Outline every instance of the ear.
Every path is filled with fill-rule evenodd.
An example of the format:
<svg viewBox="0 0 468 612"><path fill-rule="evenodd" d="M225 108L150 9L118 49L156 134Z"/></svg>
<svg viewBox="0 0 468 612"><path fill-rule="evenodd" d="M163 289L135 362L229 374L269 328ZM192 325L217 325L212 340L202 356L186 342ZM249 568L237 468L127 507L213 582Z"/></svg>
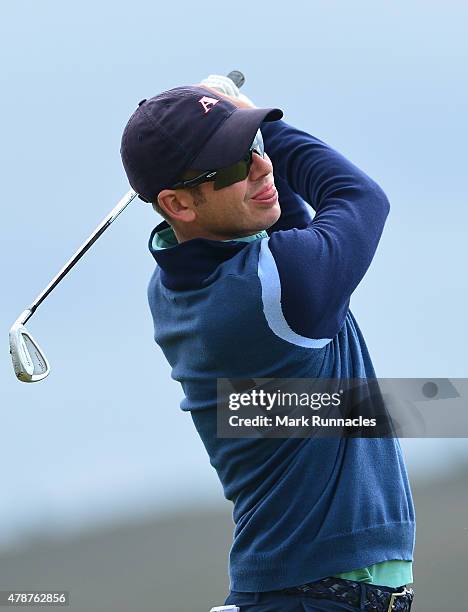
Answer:
<svg viewBox="0 0 468 612"><path fill-rule="evenodd" d="M194 210L194 200L190 193L186 190L174 190L164 189L159 193L157 201L162 210L172 219L184 223L189 223L194 221L196 217L196 214Z"/></svg>

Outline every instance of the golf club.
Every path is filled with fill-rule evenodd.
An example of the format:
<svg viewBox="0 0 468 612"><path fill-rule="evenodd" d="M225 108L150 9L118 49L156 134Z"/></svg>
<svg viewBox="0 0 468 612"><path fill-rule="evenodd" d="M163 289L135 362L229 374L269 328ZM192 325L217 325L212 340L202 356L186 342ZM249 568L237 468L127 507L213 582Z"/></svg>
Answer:
<svg viewBox="0 0 468 612"><path fill-rule="evenodd" d="M14 371L18 379L23 382L37 382L47 377L50 372L50 365L43 351L25 327L26 322L30 319L38 307L96 241L108 228L120 214L138 195L134 190L129 190L59 272L26 310L21 313L9 331L9 345ZM245 81L244 75L239 71L235 70L226 75L240 88Z"/></svg>

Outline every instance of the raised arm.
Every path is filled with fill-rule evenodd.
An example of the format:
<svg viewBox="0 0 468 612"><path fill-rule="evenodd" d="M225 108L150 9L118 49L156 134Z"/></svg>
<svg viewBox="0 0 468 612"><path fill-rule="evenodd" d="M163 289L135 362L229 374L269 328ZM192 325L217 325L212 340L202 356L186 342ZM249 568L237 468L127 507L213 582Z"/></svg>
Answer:
<svg viewBox="0 0 468 612"><path fill-rule="evenodd" d="M389 203L382 189L363 172L326 144L314 137L292 127L283 121L262 125L265 148L273 163L275 178L287 185L286 207L300 204L298 199L293 200L291 194L297 194L316 210L315 217L305 227L274 231L262 246L259 264L265 310L271 324L276 320L278 335L290 334L287 339L305 346L322 346L340 330L348 309L350 296L365 274L375 253L389 210Z"/></svg>

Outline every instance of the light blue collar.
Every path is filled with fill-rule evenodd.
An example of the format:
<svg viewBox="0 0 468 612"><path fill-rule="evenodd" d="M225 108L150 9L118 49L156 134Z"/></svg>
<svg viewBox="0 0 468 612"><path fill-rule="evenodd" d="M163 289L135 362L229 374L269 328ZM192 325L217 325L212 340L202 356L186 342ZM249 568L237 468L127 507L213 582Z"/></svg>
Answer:
<svg viewBox="0 0 468 612"><path fill-rule="evenodd" d="M173 247L179 244L172 227L171 226L161 230L154 235L152 243L152 248L155 250L159 250ZM221 241L224 242L229 242L234 241L249 242L268 237L267 231L263 230L255 234L249 236L226 240Z"/></svg>

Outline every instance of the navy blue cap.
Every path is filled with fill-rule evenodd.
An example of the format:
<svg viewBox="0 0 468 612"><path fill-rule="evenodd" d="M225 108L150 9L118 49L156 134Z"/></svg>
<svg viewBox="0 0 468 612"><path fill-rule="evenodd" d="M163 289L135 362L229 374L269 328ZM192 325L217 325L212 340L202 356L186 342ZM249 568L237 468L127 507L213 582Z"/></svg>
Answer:
<svg viewBox="0 0 468 612"><path fill-rule="evenodd" d="M123 132L120 152L123 164L130 184L142 199L149 202L155 201L160 191L177 183L188 169L204 171L216 170L238 162L244 156L263 121L274 121L282 118L283 114L280 109L268 108L239 108L222 96L202 87L185 86L172 89L146 100L142 100L128 122Z"/></svg>

